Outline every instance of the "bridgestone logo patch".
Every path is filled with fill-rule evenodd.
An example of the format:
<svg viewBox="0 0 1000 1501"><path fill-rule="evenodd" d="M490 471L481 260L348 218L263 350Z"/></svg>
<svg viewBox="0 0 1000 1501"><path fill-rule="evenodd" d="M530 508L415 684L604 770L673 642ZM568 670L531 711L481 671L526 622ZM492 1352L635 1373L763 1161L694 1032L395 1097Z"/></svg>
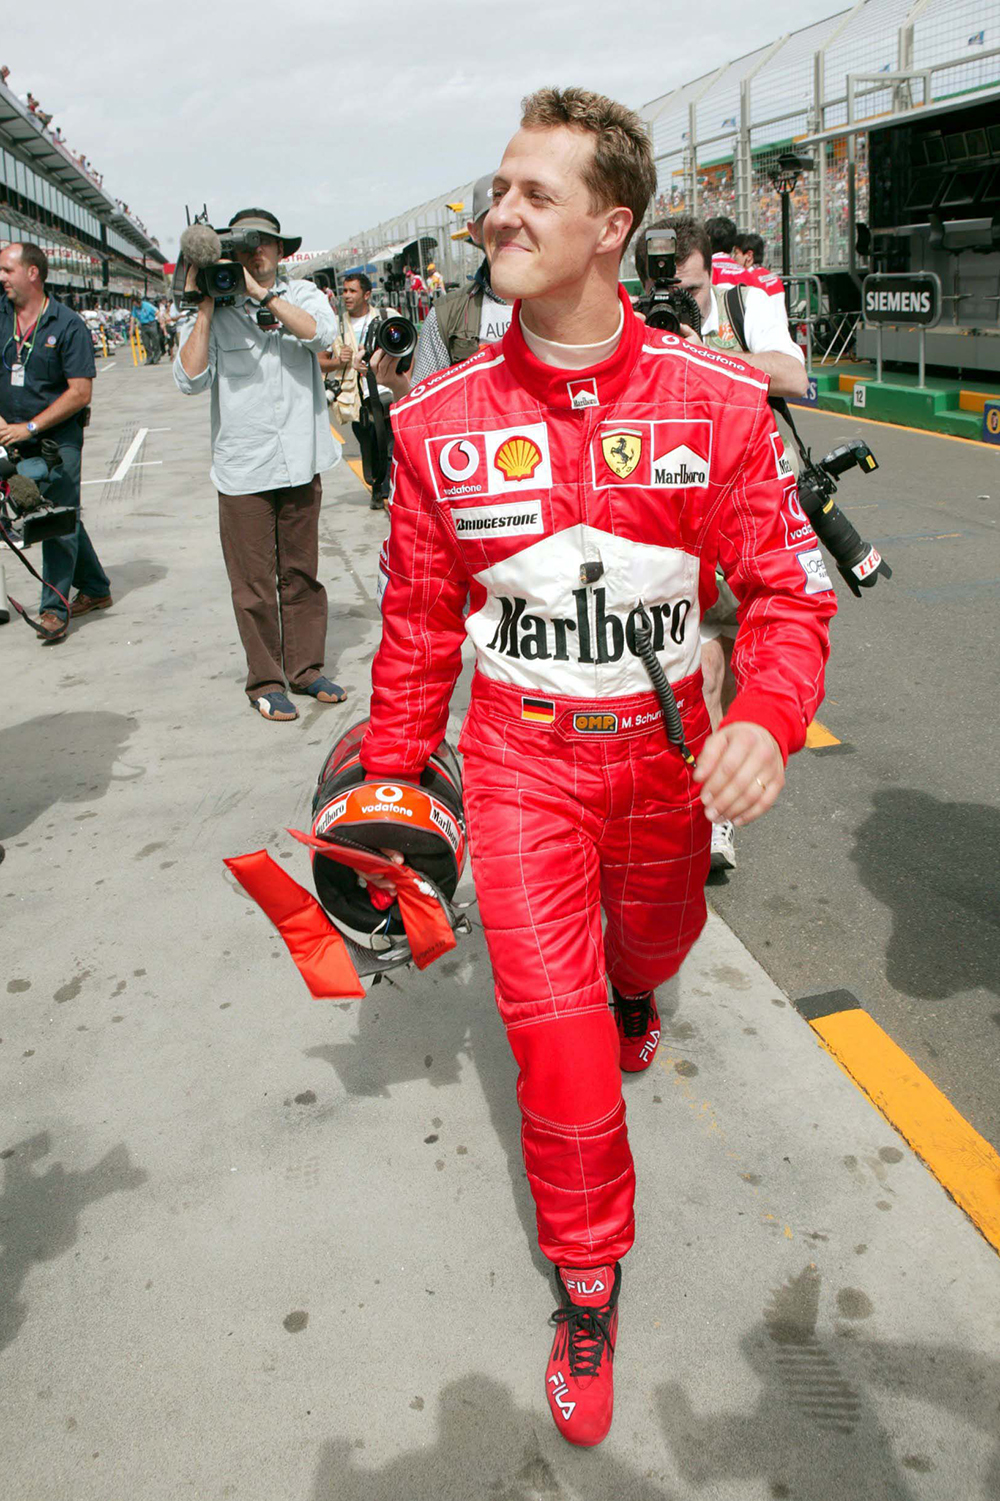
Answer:
<svg viewBox="0 0 1000 1501"><path fill-rule="evenodd" d="M457 507L450 513L459 540L532 534L541 534L544 529L541 504L538 500L519 503L508 503L500 505Z"/></svg>

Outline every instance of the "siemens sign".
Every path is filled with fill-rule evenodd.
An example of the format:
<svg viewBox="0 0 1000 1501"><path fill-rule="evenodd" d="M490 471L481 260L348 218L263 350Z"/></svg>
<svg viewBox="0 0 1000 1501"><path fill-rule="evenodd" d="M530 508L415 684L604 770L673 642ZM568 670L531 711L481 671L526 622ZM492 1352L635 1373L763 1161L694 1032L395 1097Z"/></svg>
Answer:
<svg viewBox="0 0 1000 1501"><path fill-rule="evenodd" d="M940 283L935 275L928 276L887 274L872 274L865 278L863 290L864 319L867 324L883 324L931 326L937 323L941 312Z"/></svg>

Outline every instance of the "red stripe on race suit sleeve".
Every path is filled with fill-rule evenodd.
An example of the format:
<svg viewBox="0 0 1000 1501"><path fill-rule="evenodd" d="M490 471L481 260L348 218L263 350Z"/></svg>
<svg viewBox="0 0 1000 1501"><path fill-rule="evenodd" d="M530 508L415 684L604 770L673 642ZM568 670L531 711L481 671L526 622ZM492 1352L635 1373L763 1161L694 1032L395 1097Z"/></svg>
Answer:
<svg viewBox="0 0 1000 1501"><path fill-rule="evenodd" d="M364 997L365 993L341 935L334 927L317 900L279 867L264 849L250 854L227 858L223 861L241 885L276 926L309 990L315 998L347 999Z"/></svg>
<svg viewBox="0 0 1000 1501"><path fill-rule="evenodd" d="M405 865L397 865L388 858L348 841L321 839L290 828L289 834L316 852L364 874L378 875L393 881L405 931L416 967L422 970L457 945L455 935L432 885L422 875Z"/></svg>

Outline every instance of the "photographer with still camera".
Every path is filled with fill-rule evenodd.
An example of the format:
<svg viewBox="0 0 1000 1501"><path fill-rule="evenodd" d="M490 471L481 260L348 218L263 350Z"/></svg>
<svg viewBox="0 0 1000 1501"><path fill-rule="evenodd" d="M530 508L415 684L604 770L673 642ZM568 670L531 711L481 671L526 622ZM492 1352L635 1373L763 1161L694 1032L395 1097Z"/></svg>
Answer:
<svg viewBox="0 0 1000 1501"><path fill-rule="evenodd" d="M173 371L180 392L195 395L211 389L212 481L219 494L220 534L238 628L248 661L246 691L251 704L265 719L289 721L299 717L284 688L326 703L342 702L346 692L323 674L327 616L326 592L318 580L318 527L322 493L320 473L337 465L341 456L331 434L322 377L316 356L332 344L336 322L323 292L306 280L289 282L279 275L279 259L297 251L302 239L283 236L278 218L264 209L241 209L220 236L202 221L188 227L181 238L184 301L198 310L183 332ZM222 258L230 249L236 260Z"/></svg>
<svg viewBox="0 0 1000 1501"><path fill-rule="evenodd" d="M5 295L0 301L0 446L10 451L21 474L34 480L50 506L72 508L79 519L70 533L45 538L42 548L41 640L52 644L66 638L69 618L112 605L110 583L80 518L80 481L84 425L96 370L91 336L82 318L46 292L47 258L39 246L25 241L0 250L0 287ZM47 439L48 461L41 456L42 438ZM73 587L78 591L71 606L66 603Z"/></svg>

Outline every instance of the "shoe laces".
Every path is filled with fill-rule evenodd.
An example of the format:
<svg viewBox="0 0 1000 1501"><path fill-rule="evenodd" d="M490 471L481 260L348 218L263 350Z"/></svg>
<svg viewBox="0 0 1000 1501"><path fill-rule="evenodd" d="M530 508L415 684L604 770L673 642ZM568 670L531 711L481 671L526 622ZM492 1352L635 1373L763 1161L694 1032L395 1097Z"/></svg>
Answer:
<svg viewBox="0 0 1000 1501"><path fill-rule="evenodd" d="M556 1309L549 1321L556 1326L566 1324L568 1357L571 1375L578 1378L596 1376L606 1349L613 1356L614 1350L610 1329L612 1309L610 1304L596 1309L569 1304Z"/></svg>
<svg viewBox="0 0 1000 1501"><path fill-rule="evenodd" d="M644 1036L649 1027L652 1004L652 992L646 992L634 997L621 996L616 990L614 996L614 1006L626 1038L635 1039Z"/></svg>

